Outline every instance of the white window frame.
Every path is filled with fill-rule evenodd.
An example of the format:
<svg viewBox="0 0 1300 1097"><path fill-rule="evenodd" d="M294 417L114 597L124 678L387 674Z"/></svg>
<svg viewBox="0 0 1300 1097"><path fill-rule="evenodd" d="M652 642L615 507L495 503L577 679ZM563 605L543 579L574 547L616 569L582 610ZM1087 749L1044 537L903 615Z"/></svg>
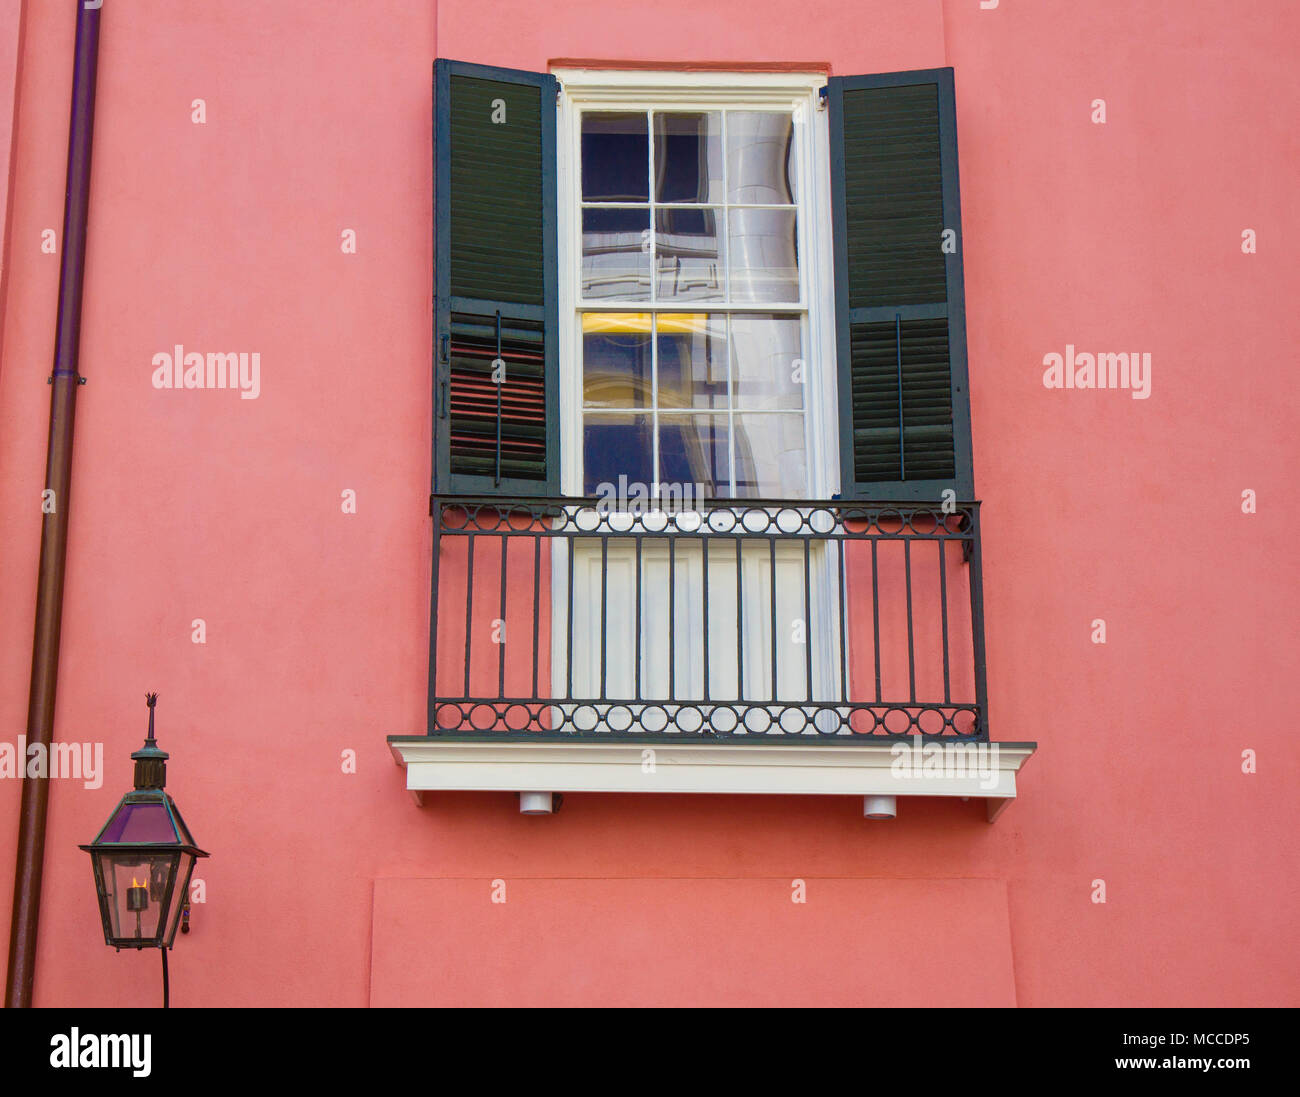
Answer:
<svg viewBox="0 0 1300 1097"><path fill-rule="evenodd" d="M560 382L559 400L562 495L582 496L582 384L580 318L581 295L580 136L578 121L582 109L702 111L724 109L790 109L798 129L798 195L796 199L801 297L797 307L807 313L805 354L808 372L804 408L809 499L829 499L840 490L839 431L837 392L828 118L819 94L827 79L824 73L757 73L600 70L554 68L561 87L557 108L558 282ZM676 307L700 311L727 310L717 303L687 301ZM622 303L621 311L639 310L641 303Z"/></svg>

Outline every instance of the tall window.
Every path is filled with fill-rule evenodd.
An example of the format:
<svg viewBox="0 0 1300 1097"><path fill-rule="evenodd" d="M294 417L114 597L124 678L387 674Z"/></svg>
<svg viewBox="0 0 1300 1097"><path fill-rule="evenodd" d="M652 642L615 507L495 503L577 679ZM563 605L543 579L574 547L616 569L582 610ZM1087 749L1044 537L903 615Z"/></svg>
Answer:
<svg viewBox="0 0 1300 1097"><path fill-rule="evenodd" d="M818 188L829 189L817 153L816 84L668 77L634 87L565 84L571 107L560 115L568 168L560 173L562 288L571 340L561 354L566 377L566 492L600 496L624 485L643 485L670 505L694 490L719 499L807 499L827 496L825 467L838 461L837 439L827 401L834 389L829 252L814 220ZM571 648L573 696L743 699L805 695L810 667L787 622L804 618L806 596L815 622L836 613L831 562L795 539L771 544L712 537L669 545L651 538L575 543L555 581L551 604L573 614L572 624L557 611L556 644ZM831 648L822 643L810 671L821 684Z"/></svg>
<svg viewBox="0 0 1300 1097"><path fill-rule="evenodd" d="M807 297L801 256L800 185L803 151L794 109L740 103L699 110L670 106L637 110L585 108L577 115L578 173L574 190L581 255L576 297L581 379L581 485L588 495L620 482L694 487L716 497L797 498L809 495L807 400Z"/></svg>

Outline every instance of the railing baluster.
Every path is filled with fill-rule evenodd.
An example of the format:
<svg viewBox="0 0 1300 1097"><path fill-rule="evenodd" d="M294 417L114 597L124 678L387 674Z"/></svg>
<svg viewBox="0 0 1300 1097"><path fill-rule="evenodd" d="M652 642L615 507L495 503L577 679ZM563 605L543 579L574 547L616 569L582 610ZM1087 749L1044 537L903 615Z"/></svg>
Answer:
<svg viewBox="0 0 1300 1097"><path fill-rule="evenodd" d="M567 557L566 624L567 637L566 644L566 700L573 700L573 639L574 631L573 624L574 602L574 559L577 539L568 535L565 539L566 557Z"/></svg>
<svg viewBox="0 0 1300 1097"><path fill-rule="evenodd" d="M844 539L834 541L837 556L838 574L838 587L836 593L837 614L839 626L840 701L847 704L849 699L847 668L847 613L848 599L846 583L846 564L845 560L847 545Z"/></svg>
<svg viewBox="0 0 1300 1097"><path fill-rule="evenodd" d="M905 575L909 676L909 700L914 705L916 701L915 662L915 655L913 629L913 618L910 539L904 539Z"/></svg>
<svg viewBox="0 0 1300 1097"><path fill-rule="evenodd" d="M607 684L606 650L608 583L608 533L602 533L600 537L601 551L601 573L600 577L601 591L600 614L600 664L599 697L602 701L606 698Z"/></svg>
<svg viewBox="0 0 1300 1097"><path fill-rule="evenodd" d="M473 646L472 622L473 583L474 561L474 542L475 534L471 531L467 535L466 620L465 632L466 642L466 650L464 680L464 697L468 699L471 695L470 685L471 671L471 662Z"/></svg>
<svg viewBox="0 0 1300 1097"><path fill-rule="evenodd" d="M499 666L498 697L505 697L504 674L506 644L508 640L508 632L506 618L508 535L503 531L499 536L501 550L499 618L501 628L500 632L498 660Z"/></svg>
<svg viewBox="0 0 1300 1097"><path fill-rule="evenodd" d="M635 632L635 669L634 696L637 701L642 700L642 633L644 625L642 617L642 558L643 546L641 534L635 534L635 572L636 584L634 618Z"/></svg>
<svg viewBox="0 0 1300 1097"><path fill-rule="evenodd" d="M969 565L969 579L972 623L972 646L975 678L976 710L975 735L983 740L989 738L988 709L986 678L984 622L982 587L982 558L978 504L972 504L970 512L971 524L970 531L971 555Z"/></svg>
<svg viewBox="0 0 1300 1097"><path fill-rule="evenodd" d="M668 637L668 700L673 700L675 696L675 638L675 551L676 539L670 534L668 538L669 560L669 614Z"/></svg>
<svg viewBox="0 0 1300 1097"><path fill-rule="evenodd" d="M540 596L541 577L540 568L542 535L540 531L533 531L532 535L534 548L533 587L532 670L532 699L538 699L539 650ZM548 549L548 561L551 554ZM552 691L548 685L548 693Z"/></svg>
<svg viewBox="0 0 1300 1097"><path fill-rule="evenodd" d="M949 637L946 580L945 547L945 538L941 536L938 540L938 553L940 578L942 643L944 686L944 704L951 704L951 699L949 655Z"/></svg>
<svg viewBox="0 0 1300 1097"><path fill-rule="evenodd" d="M709 604L709 548L707 535L701 533L700 540L702 555L702 580L703 654L703 698L706 703L711 697L710 680L710 651L709 628L710 609Z"/></svg>
<svg viewBox="0 0 1300 1097"><path fill-rule="evenodd" d="M804 632L806 687L805 691L807 704L813 701L812 689L813 682L812 643L813 633L811 619L812 602L811 597L810 564L810 540L804 536L803 543L804 586Z"/></svg>
<svg viewBox="0 0 1300 1097"><path fill-rule="evenodd" d="M734 539L736 554L736 601L737 617L736 640L737 682L736 697L738 703L744 701L743 612L742 560L742 538L738 534Z"/></svg>
<svg viewBox="0 0 1300 1097"><path fill-rule="evenodd" d="M776 551L775 536L769 535L767 539L769 545L771 621L771 700L774 704L777 700L778 678L777 633L776 565Z"/></svg>
<svg viewBox="0 0 1300 1097"><path fill-rule="evenodd" d="M439 572L442 532L442 503L436 499L431 507L433 520L432 539L432 549L433 553L431 576L430 615L429 691L427 733L432 735L436 729L437 711L436 700L438 696L437 683L439 609Z"/></svg>
<svg viewBox="0 0 1300 1097"><path fill-rule="evenodd" d="M871 540L872 574L872 595L874 642L875 699L878 705L883 702L882 689L879 610L880 606L878 576L878 539L873 536Z"/></svg>

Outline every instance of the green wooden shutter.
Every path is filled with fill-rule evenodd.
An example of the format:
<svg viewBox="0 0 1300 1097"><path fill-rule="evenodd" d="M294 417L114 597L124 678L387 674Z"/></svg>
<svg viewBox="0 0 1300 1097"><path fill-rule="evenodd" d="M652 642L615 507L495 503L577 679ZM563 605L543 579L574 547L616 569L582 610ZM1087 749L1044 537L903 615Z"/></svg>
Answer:
<svg viewBox="0 0 1300 1097"><path fill-rule="evenodd" d="M548 74L494 68L440 59L434 65L434 401L433 492L543 497L558 494L558 336L556 246L556 79Z"/></svg>
<svg viewBox="0 0 1300 1097"><path fill-rule="evenodd" d="M832 78L827 88L830 117L842 480L841 497L862 500L939 500L944 489L954 489L961 501L973 498L953 70L943 69Z"/></svg>

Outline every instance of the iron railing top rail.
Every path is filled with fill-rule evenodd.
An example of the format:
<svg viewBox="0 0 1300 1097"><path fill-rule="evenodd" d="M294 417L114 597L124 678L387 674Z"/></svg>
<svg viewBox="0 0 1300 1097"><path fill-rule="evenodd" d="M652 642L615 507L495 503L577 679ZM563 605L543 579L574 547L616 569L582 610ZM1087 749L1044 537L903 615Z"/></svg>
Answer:
<svg viewBox="0 0 1300 1097"><path fill-rule="evenodd" d="M769 538L808 536L831 539L920 538L973 542L979 502L937 504L793 499L700 499L690 506L645 505L619 508L600 496L531 498L436 494L431 496L431 513L437 513L441 532L448 534L489 533L554 536L602 535L608 533L671 537L677 535ZM534 523L548 521L541 530Z"/></svg>
<svg viewBox="0 0 1300 1097"><path fill-rule="evenodd" d="M894 500L845 500L834 498L819 499L780 497L741 497L697 496L693 502L708 508L808 508L910 510L941 510L946 506L967 509L980 507L980 500L924 501ZM521 496L437 492L431 494L430 499L445 504L471 503L492 506L596 506L608 502L608 497L600 495L584 496Z"/></svg>

